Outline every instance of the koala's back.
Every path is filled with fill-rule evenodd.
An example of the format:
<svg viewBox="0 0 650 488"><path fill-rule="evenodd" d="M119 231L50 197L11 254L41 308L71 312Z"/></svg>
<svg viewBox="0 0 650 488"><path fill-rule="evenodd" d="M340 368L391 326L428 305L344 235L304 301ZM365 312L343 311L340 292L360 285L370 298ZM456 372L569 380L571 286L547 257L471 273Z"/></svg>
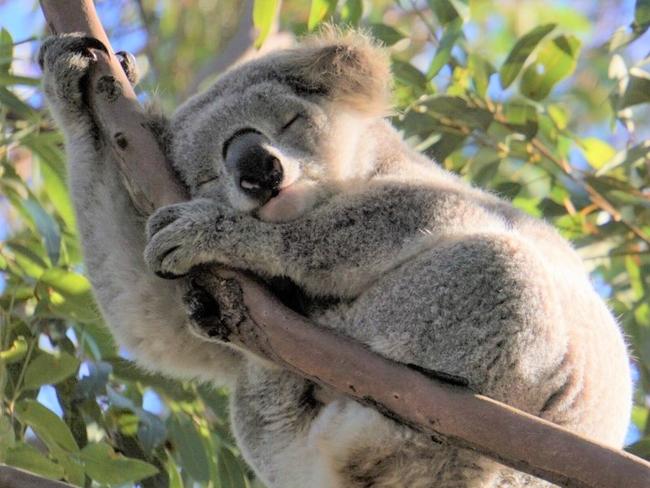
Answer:
<svg viewBox="0 0 650 488"><path fill-rule="evenodd" d="M445 237L387 274L354 300L338 303L312 314L312 319L364 343L390 359L466 378L474 390L616 447L621 445L629 416L630 383L626 350L615 321L592 288L573 251L553 230L534 220L515 217L504 232ZM292 408L255 401L261 390L272 396L288 386L272 373L255 371L241 385L240 396L235 395L236 427L243 445L264 445L266 435L277 440L277 429L258 429L273 423L259 421L272 411L273 422L305 422L300 428L309 433L307 443L289 446L296 454L277 457L276 464L298 457L308 449L318 450L320 459L326 458L338 482L321 486L370 487L504 487L544 487L550 484L506 468L473 452L434 442L429 438L382 418L380 422L393 427L384 433L373 418L376 413L357 405L354 416L337 413L338 421L320 420L332 407L308 400L310 389L305 381L291 377L293 391L301 390L301 416ZM288 482L272 486L308 486ZM279 382L274 387L269 375Z"/></svg>

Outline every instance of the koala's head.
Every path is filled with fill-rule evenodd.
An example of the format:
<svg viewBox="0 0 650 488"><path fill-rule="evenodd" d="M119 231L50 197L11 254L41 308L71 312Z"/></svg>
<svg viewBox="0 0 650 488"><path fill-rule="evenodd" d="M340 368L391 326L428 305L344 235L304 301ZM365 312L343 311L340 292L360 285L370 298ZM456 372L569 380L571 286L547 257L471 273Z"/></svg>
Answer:
<svg viewBox="0 0 650 488"><path fill-rule="evenodd" d="M390 73L385 54L363 35L351 32L345 34L329 29L319 36L308 39L295 48L276 52L242 65L226 73L210 89L186 102L172 118L172 147L174 164L191 191L192 197L204 197L225 200L237 211L253 213L263 220L284 221L299 217L333 192L343 182L366 176L372 169L372 145L367 136L369 126L385 115L388 109Z"/></svg>

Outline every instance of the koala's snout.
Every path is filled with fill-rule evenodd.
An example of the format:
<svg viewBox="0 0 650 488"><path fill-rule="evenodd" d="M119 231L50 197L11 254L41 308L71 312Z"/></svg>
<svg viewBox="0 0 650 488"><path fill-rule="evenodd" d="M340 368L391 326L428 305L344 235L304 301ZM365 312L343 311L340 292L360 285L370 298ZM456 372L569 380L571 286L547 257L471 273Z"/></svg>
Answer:
<svg viewBox="0 0 650 488"><path fill-rule="evenodd" d="M265 136L254 130L244 130L232 137L224 149L224 155L226 167L234 177L236 183L243 192L263 204L278 194L283 177L283 169L280 160L265 147L268 141Z"/></svg>

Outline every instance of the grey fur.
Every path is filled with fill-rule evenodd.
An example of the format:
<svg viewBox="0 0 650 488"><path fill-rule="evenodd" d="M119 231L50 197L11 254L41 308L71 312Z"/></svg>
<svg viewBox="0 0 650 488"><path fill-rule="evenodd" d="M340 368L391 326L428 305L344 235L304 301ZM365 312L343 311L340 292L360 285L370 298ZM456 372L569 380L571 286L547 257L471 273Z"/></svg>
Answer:
<svg viewBox="0 0 650 488"><path fill-rule="evenodd" d="M290 278L305 298L303 310L314 321L364 343L387 358L465 378L473 389L616 447L621 447L631 409L631 386L627 352L619 328L592 286L575 251L549 226L522 213L497 197L468 185L409 148L382 117L387 105L388 68L383 54L361 35L329 33L294 49L276 53L229 71L210 90L191 99L176 112L165 135L177 171L191 190L192 200L158 210L148 221L147 236L122 187L109 151L93 138L92 120L75 90L90 60L69 49L70 36L53 38L44 52L45 89L52 113L65 131L73 193L90 276L102 309L117 338L145 366L179 377L193 377L232 387L232 426L245 457L268 487L518 487L547 485L474 453L435 442L352 401L318 389L303 380L230 347L185 314L179 285L156 277L145 267L166 276L186 274L195 265L215 262L252 271L270 281ZM263 207L247 196L223 164L223 144L242 128L254 128L269 139L268 149L280 159L289 186ZM199 293L185 297L190 314L201 308Z"/></svg>

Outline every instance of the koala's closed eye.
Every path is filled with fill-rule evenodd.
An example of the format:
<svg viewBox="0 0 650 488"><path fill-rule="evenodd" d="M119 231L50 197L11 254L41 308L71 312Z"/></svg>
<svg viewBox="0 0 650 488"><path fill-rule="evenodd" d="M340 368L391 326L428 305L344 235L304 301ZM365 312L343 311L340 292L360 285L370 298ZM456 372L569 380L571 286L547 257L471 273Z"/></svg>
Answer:
<svg viewBox="0 0 650 488"><path fill-rule="evenodd" d="M280 128L280 132L283 132L287 130L292 126L298 121L305 117L304 116L304 115L300 113L296 113L296 114L289 118L289 120Z"/></svg>

